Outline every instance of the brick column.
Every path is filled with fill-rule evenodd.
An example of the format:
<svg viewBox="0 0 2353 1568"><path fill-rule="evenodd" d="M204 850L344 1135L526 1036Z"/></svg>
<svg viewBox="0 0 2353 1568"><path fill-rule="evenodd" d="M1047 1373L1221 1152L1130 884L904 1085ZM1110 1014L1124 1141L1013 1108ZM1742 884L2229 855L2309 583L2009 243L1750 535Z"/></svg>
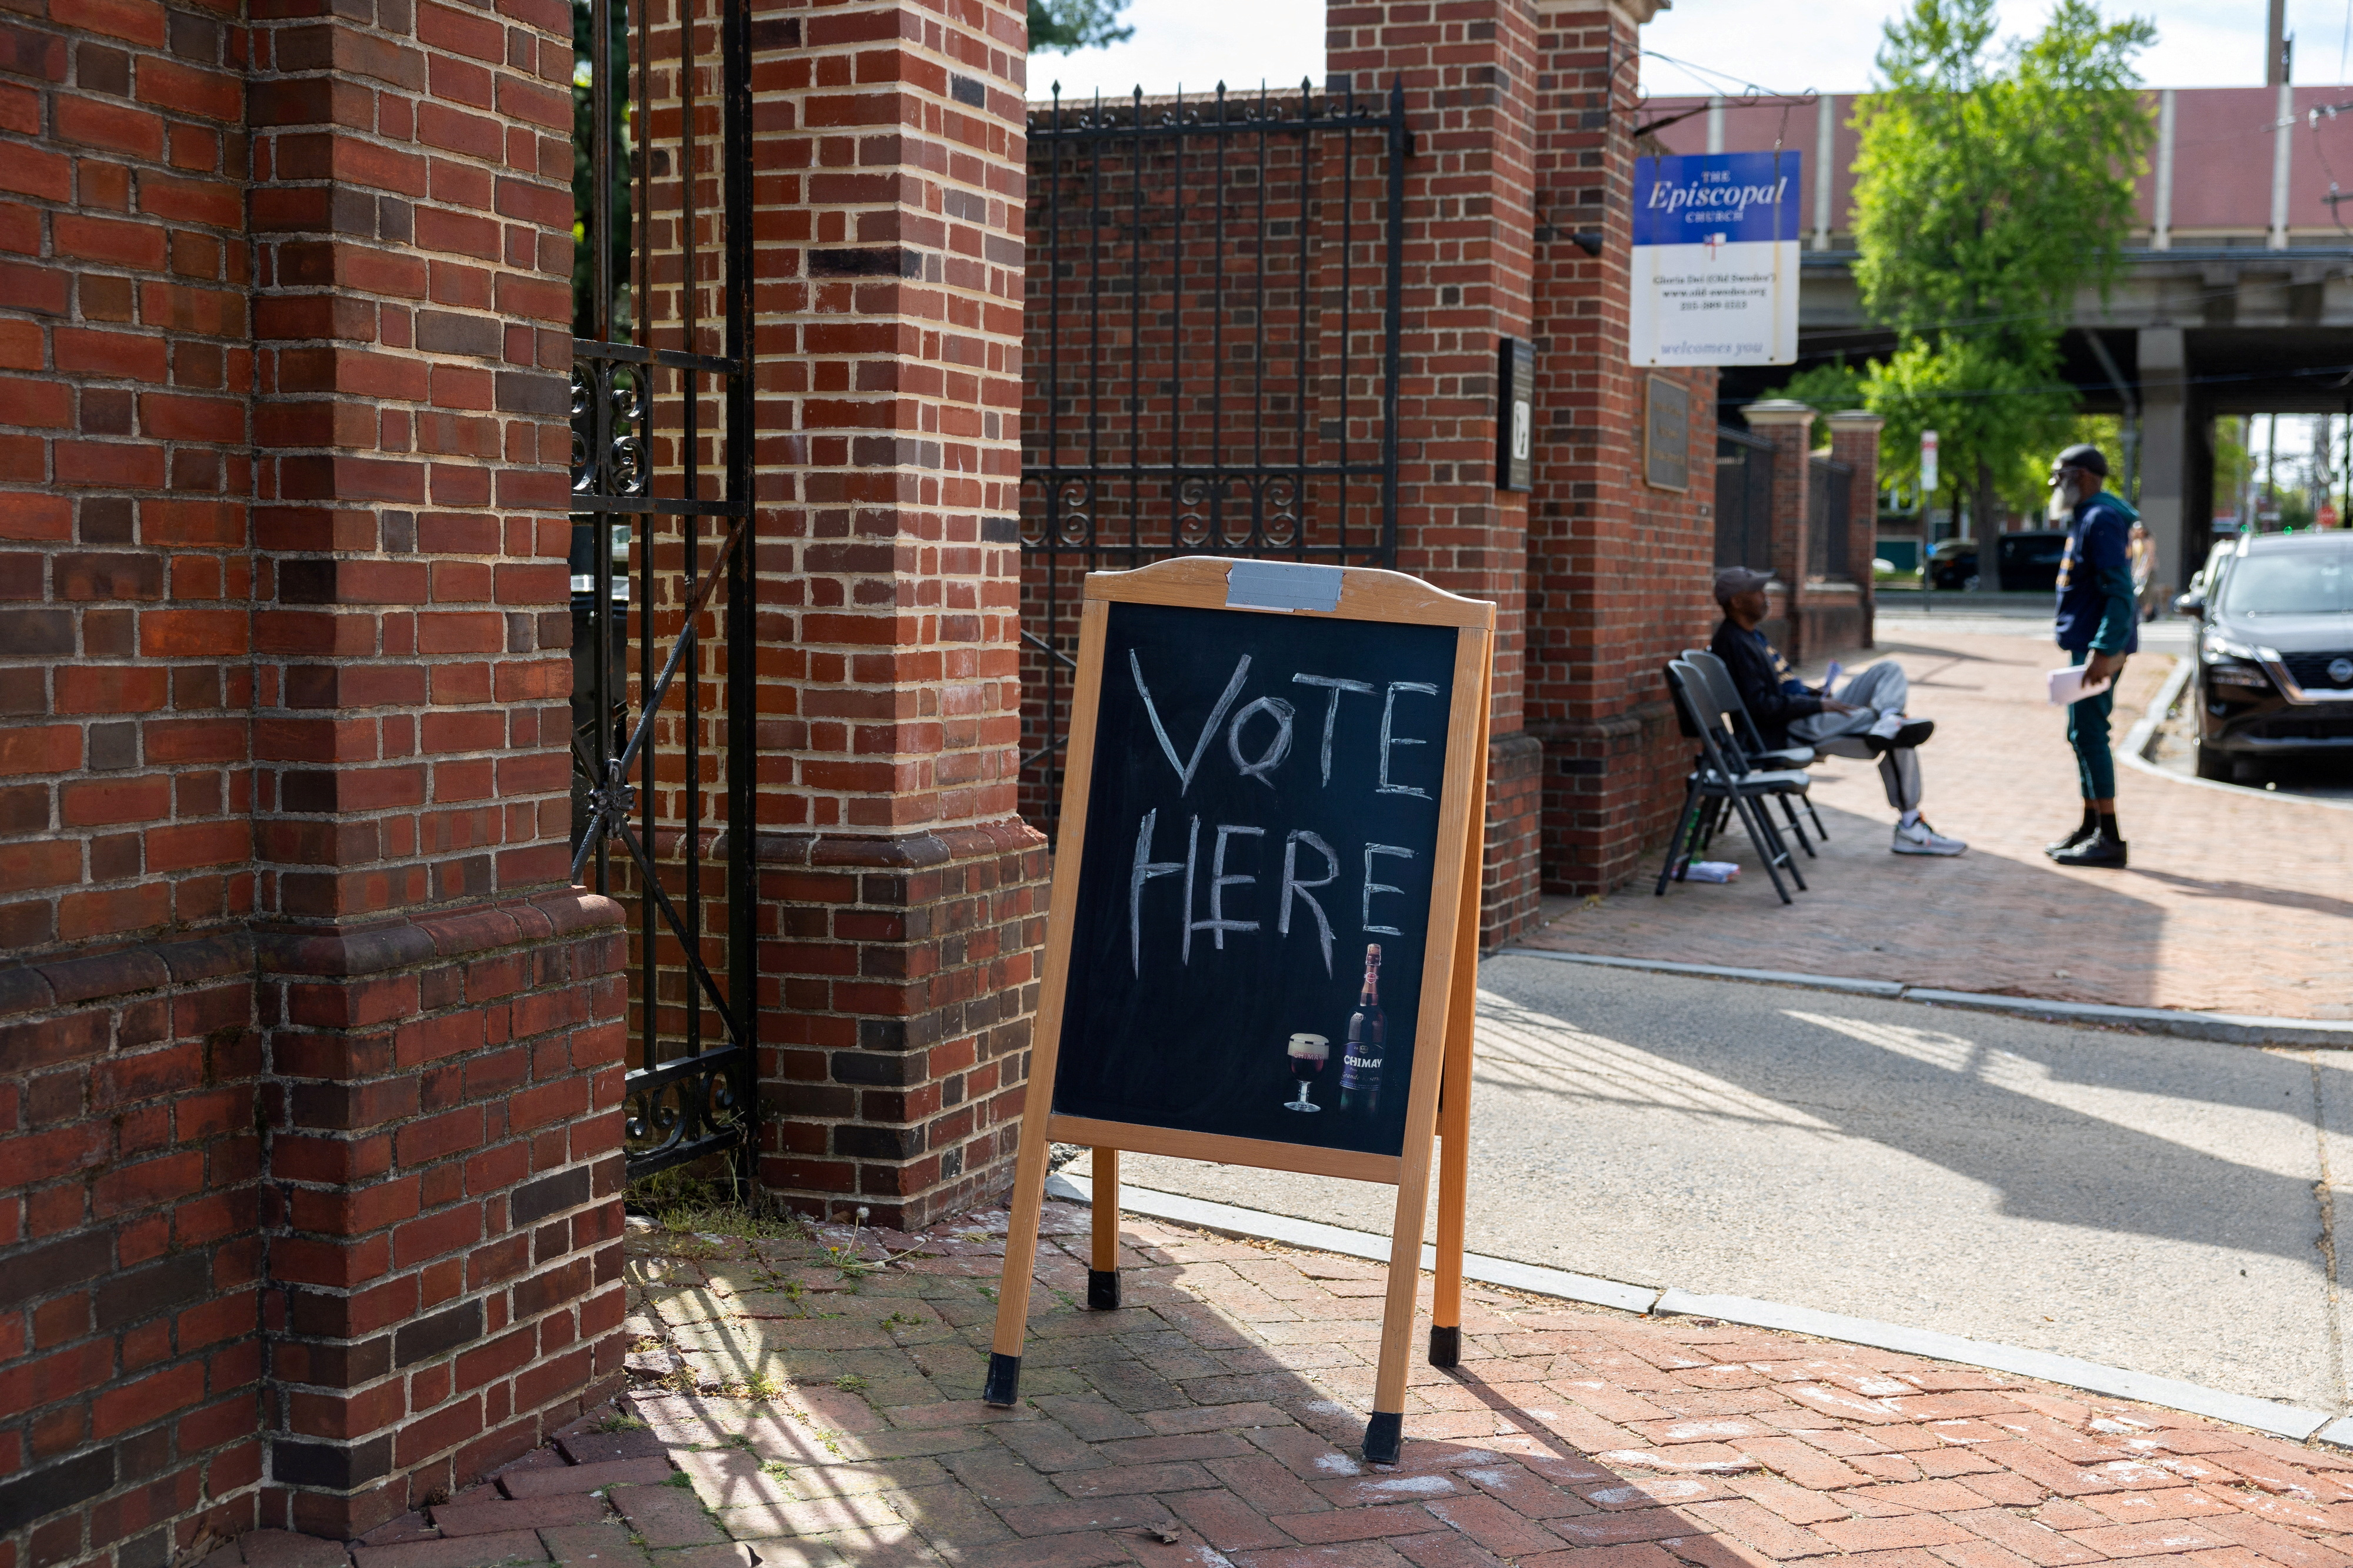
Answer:
<svg viewBox="0 0 2353 1568"><path fill-rule="evenodd" d="M1875 583L1870 565L1876 549L1879 447L1884 418L1862 409L1834 412L1826 416L1831 432L1831 456L1849 467L1847 561L1860 596L1860 646L1874 647Z"/></svg>
<svg viewBox="0 0 2353 1568"><path fill-rule="evenodd" d="M259 1521L350 1534L526 1448L617 1370L618 950L612 907L565 887L566 495L571 35L563 9L287 3L252 27L237 6L127 0L5 24L0 171L0 1562L148 1568Z"/></svg>
<svg viewBox="0 0 2353 1568"><path fill-rule="evenodd" d="M528 1449L618 1373L621 985L616 907L568 887L567 496L572 37L564 8L362 3L276 6L250 35L258 468L252 596L258 1010L268 1055L265 1232L269 1248L267 1523L348 1536Z"/></svg>
<svg viewBox="0 0 2353 1568"><path fill-rule="evenodd" d="M1498 606L1482 936L1486 944L1508 941L1536 917L1541 743L1525 731L1527 496L1496 489L1497 352L1501 338L1529 336L1536 70L1535 8L1526 0L1476 0L1436 12L1423 0L1370 0L1327 6L1327 65L1331 88L1353 86L1360 100L1379 101L1401 75L1415 145L1406 169L1405 321L1399 391L1398 569Z"/></svg>
<svg viewBox="0 0 2353 1568"><path fill-rule="evenodd" d="M983 0L947 15L913 0L878 0L813 10L775 0L755 8L756 325L765 374L759 457L764 695L762 829L764 1183L802 1208L836 1212L864 1204L879 1223L914 1226L999 1192L1009 1179L1043 933L1046 861L1042 838L1017 816L1019 441L1026 13L1006 0Z"/></svg>
<svg viewBox="0 0 2353 1568"><path fill-rule="evenodd" d="M1809 538L1809 492L1811 428L1817 411L1793 400L1778 399L1748 404L1740 410L1751 431L1774 443L1774 461L1768 560L1780 586L1781 628L1766 628L1787 657L1794 662L1808 657L1805 594Z"/></svg>
<svg viewBox="0 0 2353 1568"><path fill-rule="evenodd" d="M1627 363L1631 194L1638 26L1658 9L1654 0L1613 5L1544 0L1537 14L1534 303L1539 374L1535 447L1538 470L1529 534L1527 725L1544 747L1542 877L1547 891L1591 893L1631 877L1647 846L1670 831L1687 755L1664 688L1663 660L1705 637L1715 618L1708 591L1713 549L1715 372L1640 370ZM1651 484L1645 463L1644 399L1651 376L1685 392L1690 416L1683 489Z"/></svg>

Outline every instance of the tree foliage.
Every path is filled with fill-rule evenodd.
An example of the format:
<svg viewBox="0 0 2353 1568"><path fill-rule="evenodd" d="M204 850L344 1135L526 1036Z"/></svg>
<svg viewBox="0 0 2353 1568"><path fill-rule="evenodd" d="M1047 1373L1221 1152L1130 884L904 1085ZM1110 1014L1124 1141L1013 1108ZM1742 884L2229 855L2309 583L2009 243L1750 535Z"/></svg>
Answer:
<svg viewBox="0 0 2353 1568"><path fill-rule="evenodd" d="M1787 399L1803 403L1825 414L1866 407L1868 368L1850 365L1842 355L1832 362L1810 367L1763 395L1769 399ZM1831 446L1831 432L1827 422L1818 420L1813 428L1812 445L1819 449Z"/></svg>
<svg viewBox="0 0 2353 1568"><path fill-rule="evenodd" d="M1860 101L1855 221L1859 252L1854 272L1866 312L1899 335L1898 352L1871 374L1868 405L1887 417L1888 478L1916 478L1918 432L1938 430L1946 489L1968 484L1983 514L1998 496L2034 505L2049 455L2064 437L2076 399L2060 381L2059 340L2079 289L2107 289L2116 276L2154 127L2132 60L2156 36L2146 19L2106 20L2091 0L2059 0L2038 37L1996 44L1993 0L1917 0L1887 25L1877 64L1881 85Z"/></svg>
<svg viewBox="0 0 2353 1568"><path fill-rule="evenodd" d="M1029 0L1028 10L1029 47L1032 54L1050 51L1067 52L1125 40L1133 36L1134 27L1118 26L1118 18L1129 0Z"/></svg>

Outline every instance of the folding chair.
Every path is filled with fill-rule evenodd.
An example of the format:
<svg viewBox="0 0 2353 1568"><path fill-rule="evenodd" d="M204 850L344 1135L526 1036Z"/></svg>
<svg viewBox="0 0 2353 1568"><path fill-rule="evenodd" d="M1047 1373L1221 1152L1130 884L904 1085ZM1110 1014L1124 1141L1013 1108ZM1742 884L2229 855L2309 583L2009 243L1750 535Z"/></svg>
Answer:
<svg viewBox="0 0 2353 1568"><path fill-rule="evenodd" d="M1804 789L1805 776L1800 770L1756 771L1731 763L1724 746L1728 735L1721 710L1711 711L1713 698L1702 694L1703 679L1693 668L1677 659L1667 666L1667 680L1684 728L1699 741L1700 755L1687 781L1685 800L1653 894L1662 897L1670 879L1681 879L1681 865L1702 845L1703 803L1723 801L1738 816L1784 904L1794 902L1780 873L1786 869L1800 891L1808 888L1790 851L1761 802L1768 795Z"/></svg>
<svg viewBox="0 0 2353 1568"><path fill-rule="evenodd" d="M1797 743L1777 749L1765 746L1762 734L1723 660L1706 649L1685 649L1682 658L1707 681L1714 705L1724 712L1732 731L1735 748L1750 769L1770 771L1806 768L1819 753L1811 747ZM1828 833L1808 792L1799 792L1817 834L1827 843ZM1788 795L1780 796L1783 811L1793 827L1799 826ZM1799 828L1800 842L1811 857L1812 851Z"/></svg>

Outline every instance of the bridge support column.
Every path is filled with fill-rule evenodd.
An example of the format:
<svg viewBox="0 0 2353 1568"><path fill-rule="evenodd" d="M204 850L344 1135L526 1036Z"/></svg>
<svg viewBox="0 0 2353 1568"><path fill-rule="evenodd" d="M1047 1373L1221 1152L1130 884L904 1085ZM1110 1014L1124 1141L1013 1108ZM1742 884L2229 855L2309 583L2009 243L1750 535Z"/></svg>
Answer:
<svg viewBox="0 0 2353 1568"><path fill-rule="evenodd" d="M2187 537L2197 510L2188 506L2189 462L2186 344L2182 328L2142 328L2137 334L2137 364L2142 426L2139 457L2139 493L2137 505L2158 550L2154 578L2162 595L2170 596L2203 556L2203 542Z"/></svg>

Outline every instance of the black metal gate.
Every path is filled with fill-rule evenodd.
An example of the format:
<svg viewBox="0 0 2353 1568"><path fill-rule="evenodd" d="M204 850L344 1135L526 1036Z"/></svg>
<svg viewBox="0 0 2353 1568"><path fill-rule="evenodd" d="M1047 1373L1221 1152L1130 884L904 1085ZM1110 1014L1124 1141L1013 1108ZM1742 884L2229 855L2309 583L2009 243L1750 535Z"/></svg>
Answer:
<svg viewBox="0 0 2353 1568"><path fill-rule="evenodd" d="M631 1177L723 1152L747 1152L754 1125L754 724L749 104L749 0L574 0L576 248L572 389L573 879L634 904L625 1142Z"/></svg>
<svg viewBox="0 0 2353 1568"><path fill-rule="evenodd" d="M1849 496L1852 468L1824 454L1812 454L1808 462L1808 575L1813 579L1846 579L1849 575L1848 531L1850 518Z"/></svg>
<svg viewBox="0 0 2353 1568"><path fill-rule="evenodd" d="M1740 565L1761 571L1771 569L1771 526L1775 451L1771 442L1732 426L1717 426L1715 485L1715 566Z"/></svg>
<svg viewBox="0 0 2353 1568"><path fill-rule="evenodd" d="M1022 501L1023 739L1021 804L1029 819L1050 831L1058 806L1069 671L1074 668L1079 579L1089 570L1135 567L1173 554L1214 553L1392 566L1396 559L1398 381L1405 160L1411 154L1401 82L1380 101L1314 91L1303 81L1294 97L1145 100L1071 108L1059 99L1029 117L1029 262L1025 314Z"/></svg>

